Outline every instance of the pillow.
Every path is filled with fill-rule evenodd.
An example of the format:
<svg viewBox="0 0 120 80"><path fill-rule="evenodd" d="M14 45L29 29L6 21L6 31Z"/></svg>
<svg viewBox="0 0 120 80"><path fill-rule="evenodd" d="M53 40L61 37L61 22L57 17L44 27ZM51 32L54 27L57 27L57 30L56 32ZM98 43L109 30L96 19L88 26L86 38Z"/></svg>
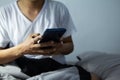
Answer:
<svg viewBox="0 0 120 80"><path fill-rule="evenodd" d="M119 77L120 73L120 54L110 54L99 52L88 52L78 55L79 58L81 58L81 61L78 61L77 64L78 65L82 66L84 68L90 72L92 72L96 74L104 80L119 80L120 76Z"/></svg>

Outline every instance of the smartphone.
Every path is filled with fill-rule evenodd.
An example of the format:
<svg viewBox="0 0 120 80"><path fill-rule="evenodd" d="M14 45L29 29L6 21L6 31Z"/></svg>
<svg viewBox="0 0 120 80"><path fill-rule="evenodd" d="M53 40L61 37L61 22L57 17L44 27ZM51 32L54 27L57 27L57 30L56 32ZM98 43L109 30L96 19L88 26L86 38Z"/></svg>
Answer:
<svg viewBox="0 0 120 80"><path fill-rule="evenodd" d="M50 41L59 42L60 40L60 39L66 31L66 29L64 28L53 28L49 29L45 29L47 30L43 33L42 39L38 42L41 43Z"/></svg>

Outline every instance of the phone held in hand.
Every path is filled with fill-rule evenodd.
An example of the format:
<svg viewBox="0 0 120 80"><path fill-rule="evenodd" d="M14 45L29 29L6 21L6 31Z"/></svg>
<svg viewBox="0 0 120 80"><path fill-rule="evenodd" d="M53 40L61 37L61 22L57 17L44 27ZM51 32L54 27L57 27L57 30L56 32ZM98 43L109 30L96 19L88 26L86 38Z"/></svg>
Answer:
<svg viewBox="0 0 120 80"><path fill-rule="evenodd" d="M50 41L59 42L60 40L60 39L66 31L66 29L64 28L52 28L50 29L46 29L42 36L42 39L38 42L41 43Z"/></svg>

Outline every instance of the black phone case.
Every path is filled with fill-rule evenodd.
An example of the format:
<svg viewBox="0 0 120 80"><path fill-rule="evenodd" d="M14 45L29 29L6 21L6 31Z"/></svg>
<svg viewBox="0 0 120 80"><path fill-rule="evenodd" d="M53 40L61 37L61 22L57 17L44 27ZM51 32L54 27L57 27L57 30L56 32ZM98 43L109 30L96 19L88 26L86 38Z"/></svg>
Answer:
<svg viewBox="0 0 120 80"><path fill-rule="evenodd" d="M40 43L45 42L52 41L59 42L60 40L60 39L66 31L66 29L64 28L53 28L51 29L46 29L46 30L43 35L41 41L40 39Z"/></svg>

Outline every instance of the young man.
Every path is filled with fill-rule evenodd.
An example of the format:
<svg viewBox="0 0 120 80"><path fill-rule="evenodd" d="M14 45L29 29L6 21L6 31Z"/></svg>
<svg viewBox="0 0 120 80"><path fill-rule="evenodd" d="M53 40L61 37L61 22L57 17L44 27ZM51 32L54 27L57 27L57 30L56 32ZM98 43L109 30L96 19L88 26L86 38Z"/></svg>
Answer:
<svg viewBox="0 0 120 80"><path fill-rule="evenodd" d="M69 13L66 7L62 4L58 2L49 0L19 0L4 7L1 7L0 12L0 54L0 64L4 64L7 63L12 62L18 58L24 56L24 58L32 59L36 59L47 58L49 57L63 64L65 63L65 60L64 55L66 55L72 52L73 50L73 44L71 35L74 30L75 29ZM64 28L67 30L63 37L62 37L60 42L58 43L52 41L38 44L38 40L40 40L43 33L47 28ZM42 47L46 47L48 46L52 46L52 48L46 49L42 49ZM10 48L5 48L9 45Z"/></svg>
<svg viewBox="0 0 120 80"><path fill-rule="evenodd" d="M47 58L50 58L56 61L61 64L65 64L65 60L64 55L70 54L73 50L73 44L71 34L72 36L73 31L75 31L75 28L70 15L67 9L64 5L59 2L50 0L18 0L6 6L0 8L0 64L4 64L13 62L17 63L18 67L19 65L23 71L24 72L31 76L32 76L36 75L40 73L39 69L41 70L49 64L45 63L47 64L44 64L40 62L42 58L44 61L45 57L47 62L48 59L48 63L50 60ZM61 39L59 43L58 43L51 41L43 43L39 43L38 45L38 41L41 40L43 32L48 28L64 28L67 30L66 32ZM42 49L43 47L47 47L48 46L52 46L52 48L46 49ZM58 68L54 68L53 70L56 69ZM44 71L46 68L42 71L44 72ZM56 63L55 66L57 65Z"/></svg>

